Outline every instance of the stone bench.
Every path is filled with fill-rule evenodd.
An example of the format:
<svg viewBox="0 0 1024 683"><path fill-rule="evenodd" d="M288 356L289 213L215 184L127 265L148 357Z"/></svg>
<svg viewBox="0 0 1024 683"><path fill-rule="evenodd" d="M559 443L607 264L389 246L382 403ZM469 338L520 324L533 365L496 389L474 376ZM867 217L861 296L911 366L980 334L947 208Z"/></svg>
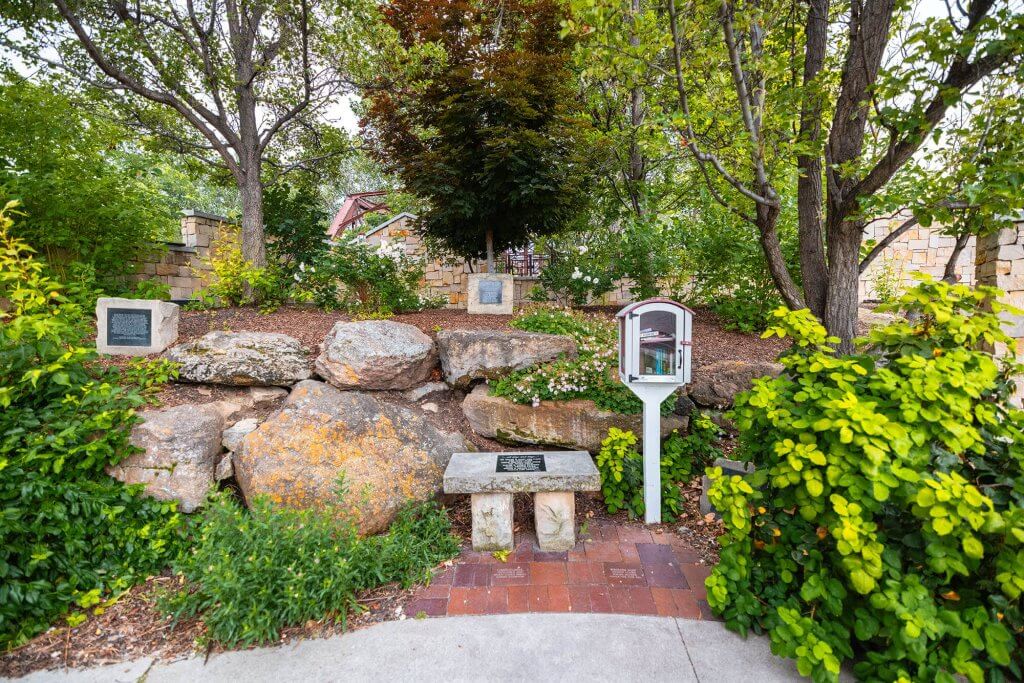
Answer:
<svg viewBox="0 0 1024 683"><path fill-rule="evenodd" d="M565 551L575 546L575 491L600 491L600 475L589 453L585 451L531 451L527 452L481 453L454 453L444 475L444 492L448 494L470 494L472 513L472 546L478 551L513 549L513 493L534 493L535 525L539 547L546 551Z"/></svg>

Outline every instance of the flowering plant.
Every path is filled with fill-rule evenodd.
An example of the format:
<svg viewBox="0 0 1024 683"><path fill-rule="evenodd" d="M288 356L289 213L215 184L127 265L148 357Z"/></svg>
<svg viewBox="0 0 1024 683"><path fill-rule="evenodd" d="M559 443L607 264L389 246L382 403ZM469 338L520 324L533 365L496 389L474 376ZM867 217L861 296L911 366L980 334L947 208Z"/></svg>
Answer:
<svg viewBox="0 0 1024 683"><path fill-rule="evenodd" d="M616 327L612 321L571 311L547 308L537 308L525 312L511 322L513 327L527 331L566 335L573 338L578 347L578 357L574 359L562 359L511 373L497 382L491 390L494 395L502 396L517 403L539 406L542 400L590 399L600 408L626 414L641 413L642 403L617 377Z"/></svg>
<svg viewBox="0 0 1024 683"><path fill-rule="evenodd" d="M379 245L368 244L362 235L336 241L312 264L301 264L294 277L306 297L325 310L343 309L365 316L383 317L398 312L423 309L429 303L417 293L424 275L421 260L406 253L403 242L382 240Z"/></svg>
<svg viewBox="0 0 1024 683"><path fill-rule="evenodd" d="M568 238L548 241L546 247L555 256L540 274L540 283L546 293L562 305L582 306L613 289L616 276L607 239L604 235L591 235L575 234Z"/></svg>

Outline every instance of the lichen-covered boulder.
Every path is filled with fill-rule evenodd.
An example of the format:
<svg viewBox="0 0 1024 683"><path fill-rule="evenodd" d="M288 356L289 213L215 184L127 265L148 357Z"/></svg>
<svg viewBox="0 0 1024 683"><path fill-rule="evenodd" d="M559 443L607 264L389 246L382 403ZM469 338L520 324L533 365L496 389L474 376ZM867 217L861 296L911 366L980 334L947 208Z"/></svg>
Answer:
<svg viewBox="0 0 1024 683"><path fill-rule="evenodd" d="M694 381L689 387L688 394L691 400L699 406L724 409L732 406L735 395L751 388L755 379L767 376L776 377L784 370L783 366L778 363L758 361L752 362L737 360L729 360L713 363L701 369Z"/></svg>
<svg viewBox="0 0 1024 683"><path fill-rule="evenodd" d="M161 500L177 500L181 511L192 512L201 504L214 480L215 469L222 449L221 441L225 418L210 404L185 404L163 409L140 412L143 422L134 426L130 438L131 444L145 450L107 468L109 475L125 483L145 485L146 494Z"/></svg>
<svg viewBox="0 0 1024 683"><path fill-rule="evenodd" d="M361 533L378 533L390 523L398 509L408 502L428 500L441 490L443 474L452 453L467 450L462 434L441 430L424 411L405 407L369 392L341 391L325 383L309 380L296 385L279 411L242 439L242 445L233 457L235 478L247 500L259 495L267 496L276 504L303 508L336 502L337 483L342 476L347 492L343 506L354 515Z"/></svg>
<svg viewBox="0 0 1024 683"><path fill-rule="evenodd" d="M444 330L437 333L437 341L443 374L448 383L459 388L466 388L476 379L497 379L511 372L540 363L554 360L561 356L573 358L577 355L576 343L568 336L512 331L487 330Z"/></svg>
<svg viewBox="0 0 1024 683"><path fill-rule="evenodd" d="M611 427L634 431L639 437L642 432L642 415L624 415L600 409L591 400L542 401L539 406L517 404L502 397L489 395L489 387L481 385L468 394L462 404L462 409L474 432L482 436L511 444L515 443L545 445L598 452ZM686 430L688 418L676 415L663 416L661 423L662 435L667 436L674 429Z"/></svg>
<svg viewBox="0 0 1024 683"><path fill-rule="evenodd" d="M399 390L408 389L426 381L437 362L437 355L433 340L414 326L387 320L338 322L327 336L315 364L316 372L333 386L344 389L385 390Z"/></svg>
<svg viewBox="0 0 1024 683"><path fill-rule="evenodd" d="M275 333L213 331L200 338L171 348L164 354L166 358L180 364L179 380L187 382L243 386L290 386L311 376L309 360L299 341L287 335Z"/></svg>

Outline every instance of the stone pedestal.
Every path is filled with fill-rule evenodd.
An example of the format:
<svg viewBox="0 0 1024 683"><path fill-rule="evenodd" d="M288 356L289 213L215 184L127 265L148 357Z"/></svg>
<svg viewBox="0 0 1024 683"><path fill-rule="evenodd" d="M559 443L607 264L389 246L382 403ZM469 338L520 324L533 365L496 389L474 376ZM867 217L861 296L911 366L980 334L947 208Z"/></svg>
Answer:
<svg viewBox="0 0 1024 683"><path fill-rule="evenodd" d="M116 355L147 355L161 353L176 341L178 334L179 306L166 301L104 297L98 299L96 304L97 334L96 346L98 353Z"/></svg>
<svg viewBox="0 0 1024 683"><path fill-rule="evenodd" d="M537 492L534 497L535 527L539 547L544 551L555 552L571 550L575 545L575 494L571 491L566 492Z"/></svg>
<svg viewBox="0 0 1024 683"><path fill-rule="evenodd" d="M471 495L472 525L472 546L475 551L511 550L514 546L513 523L513 497L511 493L477 493Z"/></svg>
<svg viewBox="0 0 1024 683"><path fill-rule="evenodd" d="M471 314L504 314L509 315L513 313L514 288L514 275L505 274L473 273L467 276L467 312Z"/></svg>

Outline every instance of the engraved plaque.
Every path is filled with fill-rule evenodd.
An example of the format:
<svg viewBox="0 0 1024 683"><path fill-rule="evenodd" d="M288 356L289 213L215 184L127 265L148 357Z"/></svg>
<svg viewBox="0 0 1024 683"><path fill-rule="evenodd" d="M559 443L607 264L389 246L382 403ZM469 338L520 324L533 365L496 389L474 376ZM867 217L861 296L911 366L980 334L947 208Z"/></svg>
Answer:
<svg viewBox="0 0 1024 683"><path fill-rule="evenodd" d="M110 308L107 312L107 345L112 346L137 346L141 347L150 346L152 342L152 311L147 309Z"/></svg>
<svg viewBox="0 0 1024 683"><path fill-rule="evenodd" d="M478 284L478 299L480 304L502 304L502 298L503 282L499 280L480 280Z"/></svg>
<svg viewBox="0 0 1024 683"><path fill-rule="evenodd" d="M543 453L532 453L530 454L500 454L497 456L496 473L542 472L546 472L546 465Z"/></svg>

